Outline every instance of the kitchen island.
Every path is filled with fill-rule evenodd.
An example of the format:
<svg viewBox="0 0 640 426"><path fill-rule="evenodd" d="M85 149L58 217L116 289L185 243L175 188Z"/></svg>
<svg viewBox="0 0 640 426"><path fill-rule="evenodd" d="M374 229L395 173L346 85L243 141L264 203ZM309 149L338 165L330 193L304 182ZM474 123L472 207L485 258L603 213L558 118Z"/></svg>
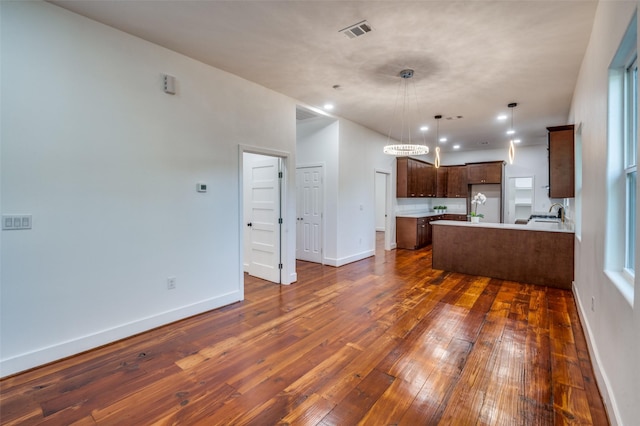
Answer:
<svg viewBox="0 0 640 426"><path fill-rule="evenodd" d="M495 223L474 223L442 220L432 222L432 267L436 269L490 277L565 289L571 289L574 271L574 230L559 221L531 221L526 225Z"/></svg>

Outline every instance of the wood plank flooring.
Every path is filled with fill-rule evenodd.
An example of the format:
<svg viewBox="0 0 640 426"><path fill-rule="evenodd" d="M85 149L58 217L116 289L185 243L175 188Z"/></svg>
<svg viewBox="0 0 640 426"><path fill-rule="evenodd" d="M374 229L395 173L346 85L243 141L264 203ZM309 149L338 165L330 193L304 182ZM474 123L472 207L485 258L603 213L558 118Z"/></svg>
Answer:
<svg viewBox="0 0 640 426"><path fill-rule="evenodd" d="M570 291L432 270L430 249L377 251L377 256L338 268L303 262L298 263L299 283L283 287L246 276L246 300L0 381L0 422L4 425L171 425L550 425L577 424L608 425L608 420L595 380L573 297Z"/></svg>

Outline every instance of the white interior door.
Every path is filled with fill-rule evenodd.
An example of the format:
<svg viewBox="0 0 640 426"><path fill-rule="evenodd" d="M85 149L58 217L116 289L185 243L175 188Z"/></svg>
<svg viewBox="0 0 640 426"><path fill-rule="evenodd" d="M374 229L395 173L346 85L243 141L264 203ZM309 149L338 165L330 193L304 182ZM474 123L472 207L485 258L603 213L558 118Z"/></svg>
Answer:
<svg viewBox="0 0 640 426"><path fill-rule="evenodd" d="M281 158L264 156L263 159L251 163L249 206L248 226L249 237L250 255L248 274L277 283L281 282L280 236L281 232L280 184L281 178Z"/></svg>
<svg viewBox="0 0 640 426"><path fill-rule="evenodd" d="M323 170L321 166L315 166L313 167L307 167L297 168L296 172L297 192L296 258L302 260L319 263L322 263L322 220L323 198Z"/></svg>

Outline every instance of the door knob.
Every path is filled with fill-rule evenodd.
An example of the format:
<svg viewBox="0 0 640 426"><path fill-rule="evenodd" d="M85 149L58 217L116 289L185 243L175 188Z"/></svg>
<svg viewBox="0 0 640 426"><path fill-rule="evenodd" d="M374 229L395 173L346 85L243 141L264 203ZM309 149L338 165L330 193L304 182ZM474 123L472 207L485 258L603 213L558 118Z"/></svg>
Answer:
<svg viewBox="0 0 640 426"><path fill-rule="evenodd" d="M247 226L252 227L252 223L250 221L247 225Z"/></svg>

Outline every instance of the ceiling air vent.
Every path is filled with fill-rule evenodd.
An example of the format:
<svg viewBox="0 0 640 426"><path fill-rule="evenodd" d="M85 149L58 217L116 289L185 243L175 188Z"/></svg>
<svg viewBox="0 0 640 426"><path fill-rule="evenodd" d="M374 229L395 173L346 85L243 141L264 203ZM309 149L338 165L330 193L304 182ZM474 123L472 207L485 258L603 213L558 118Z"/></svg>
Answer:
<svg viewBox="0 0 640 426"><path fill-rule="evenodd" d="M373 30L371 26L366 20L360 22L356 24L343 29L339 31L344 34L351 39L361 36Z"/></svg>

